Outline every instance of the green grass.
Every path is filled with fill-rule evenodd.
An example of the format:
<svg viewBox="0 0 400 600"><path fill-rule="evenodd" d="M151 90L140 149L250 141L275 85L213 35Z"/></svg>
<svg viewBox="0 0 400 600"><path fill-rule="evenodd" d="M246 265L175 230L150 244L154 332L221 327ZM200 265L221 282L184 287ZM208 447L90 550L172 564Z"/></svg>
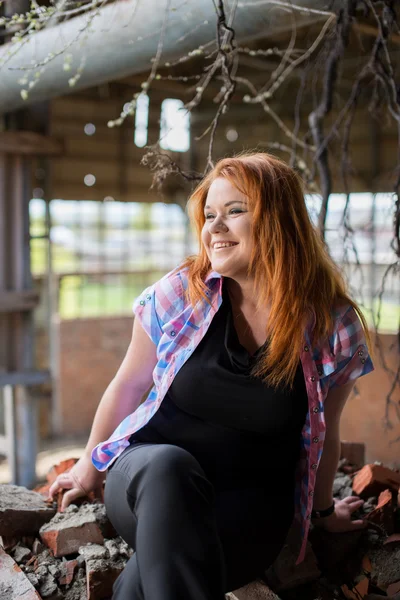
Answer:
<svg viewBox="0 0 400 600"><path fill-rule="evenodd" d="M153 272L148 275L138 276L126 276L115 279L115 283L110 283L110 278L103 283L100 278L96 282L85 276L73 276L63 277L59 309L61 318L68 319L83 317L99 317L103 315L114 315L131 314L132 303L145 287L162 276L164 272L157 273ZM53 246L53 272L62 273L79 269L79 260L74 253L58 245ZM33 276L46 273L47 257L47 240L34 238L31 242L31 265ZM379 332L397 332L400 313L400 307L394 303L382 302ZM371 311L363 308L363 313L370 329L373 329L373 321ZM144 258L141 269L151 268L151 256L147 262ZM375 300L373 307L376 315L379 301Z"/></svg>
<svg viewBox="0 0 400 600"><path fill-rule="evenodd" d="M164 273L153 272L148 274L144 273L143 276L126 276L116 279L114 284L90 281L84 276L69 276L63 277L60 295L59 311L61 318L66 319L132 314L132 304L136 297L140 295L144 288L161 277Z"/></svg>
<svg viewBox="0 0 400 600"><path fill-rule="evenodd" d="M53 263L53 272L60 273L77 270L79 267L79 261L75 254L71 251L67 250L61 246L57 245L53 245L52 249ZM46 273L47 269L47 256L48 242L44 239L32 239L30 244L31 252L31 270L33 275L41 275Z"/></svg>
<svg viewBox="0 0 400 600"><path fill-rule="evenodd" d="M379 331L383 333L388 332L396 333L398 329L400 317L400 307L394 303L382 302L380 313ZM362 308L362 311L366 319L369 329L374 330L374 321L370 310ZM375 300L373 305L374 315L374 319L376 320L378 305L378 300Z"/></svg>

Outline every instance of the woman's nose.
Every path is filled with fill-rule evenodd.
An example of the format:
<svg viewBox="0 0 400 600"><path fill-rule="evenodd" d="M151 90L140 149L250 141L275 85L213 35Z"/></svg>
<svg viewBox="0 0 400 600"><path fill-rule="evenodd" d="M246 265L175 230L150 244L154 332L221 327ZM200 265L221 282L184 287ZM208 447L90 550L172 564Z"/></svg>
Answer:
<svg viewBox="0 0 400 600"><path fill-rule="evenodd" d="M215 233L219 231L223 231L225 232L229 229L221 217L216 217L212 222L209 229L211 233Z"/></svg>

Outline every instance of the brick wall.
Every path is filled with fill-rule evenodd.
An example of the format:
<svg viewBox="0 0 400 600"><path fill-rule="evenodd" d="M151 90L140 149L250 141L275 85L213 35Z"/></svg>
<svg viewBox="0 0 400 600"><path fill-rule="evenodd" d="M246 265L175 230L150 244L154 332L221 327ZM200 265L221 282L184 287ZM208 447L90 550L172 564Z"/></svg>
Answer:
<svg viewBox="0 0 400 600"><path fill-rule="evenodd" d="M66 435L82 435L88 433L98 404L104 391L117 370L127 349L131 337L132 319L128 317L63 321L60 325L60 377L62 433ZM400 442L394 444L390 442L400 436L400 423L393 405L389 413L393 423L393 429L386 432L383 427L383 420L385 409L385 397L391 386L390 378L380 365L379 355L376 351L375 372L358 380L357 389L350 397L345 408L341 423L341 438L349 441L366 442L367 461L379 460L390 466L400 466ZM388 366L394 371L398 369L399 359L395 335L381 335L380 338ZM400 390L398 386L391 400L399 407L400 401Z"/></svg>
<svg viewBox="0 0 400 600"><path fill-rule="evenodd" d="M60 413L62 425L62 433L66 435L80 435L89 432L97 406L106 388L116 372L126 352L130 341L133 321L130 317L85 319L62 321L60 325Z"/></svg>
<svg viewBox="0 0 400 600"><path fill-rule="evenodd" d="M391 388L393 380L393 375L389 375L382 366L378 350L374 349L374 361L375 371L359 379L352 394L346 404L341 421L341 439L356 442L366 442L366 462L380 461L389 466L400 468L400 386L397 386L391 397L392 403L389 410L389 417L392 423L392 428L386 429L384 425L385 407L385 399ZM394 373L398 371L400 359L396 335L380 334L379 339L387 366ZM393 441L399 438L398 443Z"/></svg>

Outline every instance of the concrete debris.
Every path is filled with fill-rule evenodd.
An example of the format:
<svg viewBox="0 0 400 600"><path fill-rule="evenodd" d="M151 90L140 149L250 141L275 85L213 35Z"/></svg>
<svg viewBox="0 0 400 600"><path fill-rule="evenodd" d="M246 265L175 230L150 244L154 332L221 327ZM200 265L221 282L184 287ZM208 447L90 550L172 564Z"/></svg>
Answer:
<svg viewBox="0 0 400 600"><path fill-rule="evenodd" d="M84 557L86 561L96 559L107 558L109 557L109 553L106 547L102 545L98 544L91 543L86 545L79 548L78 552Z"/></svg>
<svg viewBox="0 0 400 600"><path fill-rule="evenodd" d="M25 561L31 557L32 553L30 549L26 547L19 544L17 544L13 549L13 557L16 563L19 564Z"/></svg>
<svg viewBox="0 0 400 600"><path fill-rule="evenodd" d="M226 600L280 600L278 596L262 581L254 581L247 585L226 595Z"/></svg>
<svg viewBox="0 0 400 600"><path fill-rule="evenodd" d="M19 567L15 562L10 555L9 556L1 546L0 548L0 571L1 575L0 582L0 596L1 600L21 600L22 597L25 600L40 600L40 596L30 581L25 576Z"/></svg>
<svg viewBox="0 0 400 600"><path fill-rule="evenodd" d="M33 543L32 548L32 554L37 555L44 551L46 547L45 546L40 540L36 538Z"/></svg>
<svg viewBox="0 0 400 600"><path fill-rule="evenodd" d="M0 535L8 537L17 536L25 536L37 533L41 527L51 519L55 514L55 509L49 506L43 499L40 494L20 486L4 484L0 486Z"/></svg>
<svg viewBox="0 0 400 600"><path fill-rule="evenodd" d="M353 494L352 485L352 479L349 475L345 475L338 473L335 477L333 485L333 492L334 496L340 499L343 499Z"/></svg>
<svg viewBox="0 0 400 600"><path fill-rule="evenodd" d="M58 591L58 587L56 582L54 578L49 574L43 578L43 581L39 588L39 593L42 598L49 598L55 596Z"/></svg>
<svg viewBox="0 0 400 600"><path fill-rule="evenodd" d="M383 546L383 547L377 544L377 546L369 550L369 557L371 561L372 568L371 577L378 587L384 590L390 585L398 582L400 575L400 547L390 547L390 545Z"/></svg>
<svg viewBox="0 0 400 600"><path fill-rule="evenodd" d="M133 552L129 545L122 539L122 538L118 537L113 539L107 539L104 544L108 551L110 559L112 560L116 559L120 556L124 558L129 559Z"/></svg>
<svg viewBox="0 0 400 600"><path fill-rule="evenodd" d="M296 567L299 537L295 527L291 530L281 553L262 578L226 595L226 600L294 600L300 597L304 600L345 598L361 600L376 594L393 598L399 594L400 578L400 511L397 505L400 474L380 465L368 465L357 472L362 462L363 448L351 445L342 448L342 457L334 484L334 497L342 499L359 491L367 500L354 517L369 520L368 529L342 534L333 534L312 526L305 561ZM0 539L0 600L16 600L22 597L26 600L107 600L112 596L113 584L134 552L116 533L107 519L104 504L96 502L70 506L64 513L57 512L37 494L16 486L0 486L0 530L4 532ZM46 521L22 531L22 526L11 528L4 497L10 506L11 495L1 487L11 488L13 516L25 523L27 512L31 522L39 523L42 511L46 511ZM71 463L67 462L59 468L71 467ZM15 498L16 491L20 500L16 507Z"/></svg>

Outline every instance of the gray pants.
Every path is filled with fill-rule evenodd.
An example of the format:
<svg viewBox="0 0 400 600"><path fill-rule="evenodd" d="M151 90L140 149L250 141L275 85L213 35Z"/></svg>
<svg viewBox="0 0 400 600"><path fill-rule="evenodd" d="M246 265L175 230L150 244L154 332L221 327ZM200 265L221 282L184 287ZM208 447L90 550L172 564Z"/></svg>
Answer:
<svg viewBox="0 0 400 600"><path fill-rule="evenodd" d="M113 600L224 600L225 592L235 590L258 577L273 561L282 547L292 519L292 511L286 510L283 518L279 507L279 516L268 514L267 503L270 498L265 490L236 490L217 493L197 461L188 451L173 445L135 443L125 450L106 474L105 503L109 518L118 533L136 551L114 585Z"/></svg>

